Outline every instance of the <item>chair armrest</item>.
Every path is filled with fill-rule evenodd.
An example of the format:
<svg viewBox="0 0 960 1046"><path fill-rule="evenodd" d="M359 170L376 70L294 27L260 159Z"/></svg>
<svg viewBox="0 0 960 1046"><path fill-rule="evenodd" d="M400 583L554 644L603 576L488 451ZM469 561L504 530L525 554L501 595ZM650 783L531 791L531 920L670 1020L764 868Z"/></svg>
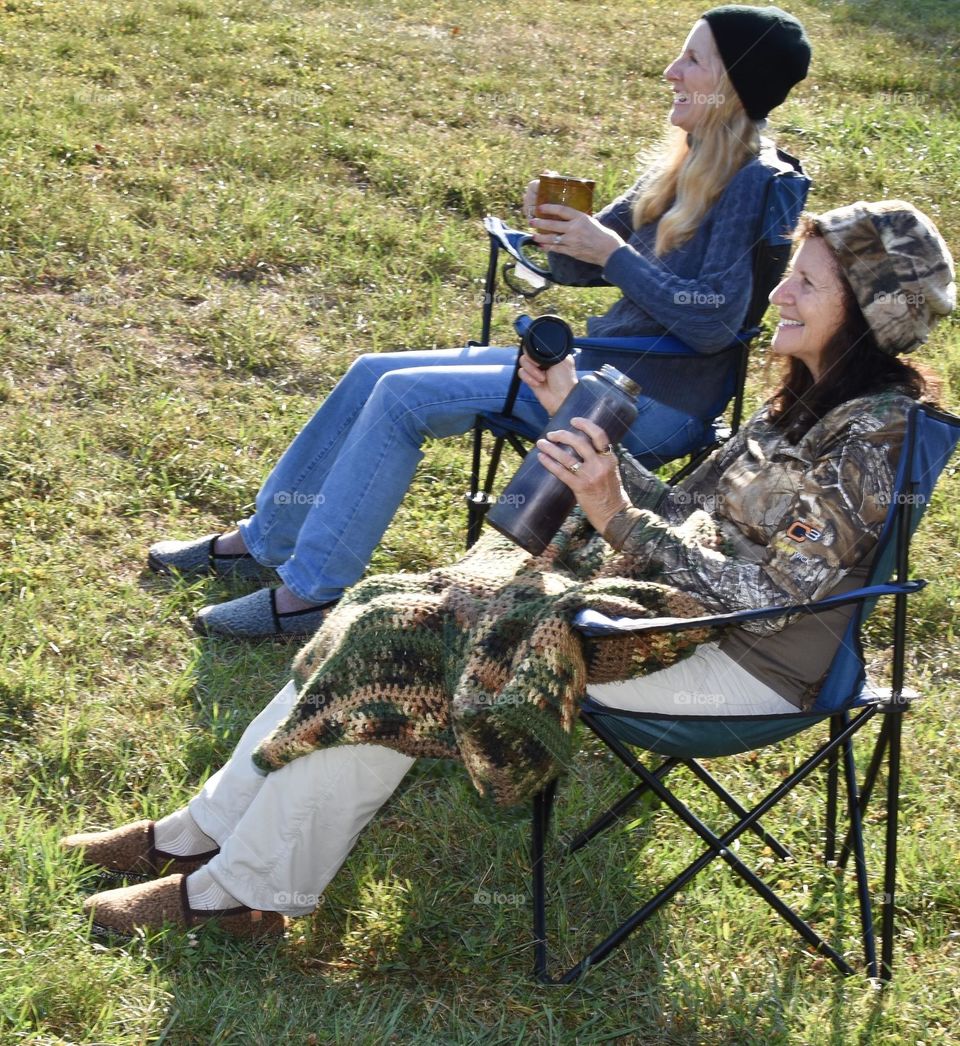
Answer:
<svg viewBox="0 0 960 1046"><path fill-rule="evenodd" d="M809 603L778 606L690 618L645 618L611 617L589 609L580 611L573 620L574 627L584 635L594 637L617 635L648 631L680 631L694 628L727 626L755 620L761 620L791 614L814 614L852 603L887 595L909 595L921 590L928 583L921 578L901 582L890 582L864 587Z"/></svg>
<svg viewBox="0 0 960 1046"><path fill-rule="evenodd" d="M653 354L674 357L692 357L703 355L673 335L665 334L660 335L621 337L576 337L573 345L580 349L621 351L639 355ZM737 333L729 344L719 351L726 351L734 345L742 345L751 341L759 332L759 328L750 328Z"/></svg>
<svg viewBox="0 0 960 1046"><path fill-rule="evenodd" d="M677 356L689 357L700 355L697 351L679 339L669 334L646 336L604 337L595 338L583 337L574 337L573 344L575 348L582 348L590 350L600 350L640 355L653 354L672 357ZM514 327L520 337L524 337L534 319L527 314L521 314L514 321ZM742 344L752 339L759 329L740 332L730 346Z"/></svg>
<svg viewBox="0 0 960 1046"><path fill-rule="evenodd" d="M573 343L574 347L592 350L605 350L640 355L650 353L661 355L689 357L699 355L694 349L672 335L662 335L595 338L583 337L575 337ZM514 328L522 339L532 322L532 317L526 314L520 314L514 321ZM748 340L742 334L737 341Z"/></svg>
<svg viewBox="0 0 960 1046"><path fill-rule="evenodd" d="M554 282L549 268L545 268L526 256L523 250L524 246L534 241L532 235L509 227L500 219L488 214L484 219L484 227L491 238L496 239L500 246L518 262L523 265L542 278Z"/></svg>

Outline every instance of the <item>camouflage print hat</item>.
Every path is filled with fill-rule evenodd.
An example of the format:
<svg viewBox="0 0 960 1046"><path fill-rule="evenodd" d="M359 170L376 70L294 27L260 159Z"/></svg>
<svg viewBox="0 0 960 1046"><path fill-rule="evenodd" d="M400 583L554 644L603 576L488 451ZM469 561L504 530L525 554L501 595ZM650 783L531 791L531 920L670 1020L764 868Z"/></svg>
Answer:
<svg viewBox="0 0 960 1046"><path fill-rule="evenodd" d="M873 203L861 201L815 216L814 221L838 259L879 347L891 355L910 352L924 341L937 319L950 313L957 303L953 260L949 250L932 221L924 214L905 201L889 200Z"/></svg>

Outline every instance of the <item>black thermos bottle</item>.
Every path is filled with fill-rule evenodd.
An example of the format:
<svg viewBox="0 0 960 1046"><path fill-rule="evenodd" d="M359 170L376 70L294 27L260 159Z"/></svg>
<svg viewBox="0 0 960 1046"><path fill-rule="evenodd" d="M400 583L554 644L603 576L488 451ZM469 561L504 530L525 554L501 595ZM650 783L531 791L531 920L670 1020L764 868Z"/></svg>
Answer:
<svg viewBox="0 0 960 1046"><path fill-rule="evenodd" d="M577 501L572 491L543 467L534 448L526 456L520 467L488 513L487 522L533 555L539 555L547 546ZM605 431L611 442L618 442L632 425L638 413L635 401L641 390L637 384L610 365L603 365L600 369L582 377L547 424L545 431L560 429L575 431L570 424L571 418L580 417L596 423Z"/></svg>

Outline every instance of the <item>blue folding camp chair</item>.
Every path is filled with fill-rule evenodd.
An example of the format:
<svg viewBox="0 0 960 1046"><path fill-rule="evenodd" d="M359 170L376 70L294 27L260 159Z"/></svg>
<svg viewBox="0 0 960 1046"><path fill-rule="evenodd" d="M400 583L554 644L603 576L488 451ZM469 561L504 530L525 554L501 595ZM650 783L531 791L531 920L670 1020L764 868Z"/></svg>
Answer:
<svg viewBox="0 0 960 1046"><path fill-rule="evenodd" d="M742 418L749 344L755 338L771 292L782 276L789 257L792 234L811 184L797 159L777 149L778 166L768 182L755 238L751 300L742 329L718 355L726 361L725 377L707 414L718 419L701 444L687 448L690 469L721 441L737 430ZM541 434L513 417L500 413L479 414L474 429L470 488L466 495L468 506L467 547L478 539L486 512L494 500L491 494L505 441L522 456L526 453L525 441L533 441ZM550 273L526 255L523 248L533 240L529 234L507 228L500 220L489 216L485 222L490 242L480 340L471 344L488 345L498 278L502 276L510 288L531 298L551 285ZM655 357L665 360L699 355L678 338L666 334L652 337L607 338L575 338L574 347L579 351L578 368L595 370L607 362L629 376L640 358ZM543 284L533 291L524 291L515 281L513 274L519 264L531 271ZM484 432L490 431L494 438L487 468L481 483ZM521 337L529 318L523 315L515 323ZM733 405L729 427L721 419L732 399ZM499 258L501 249L511 257L500 271ZM601 278L596 285L606 285Z"/></svg>
<svg viewBox="0 0 960 1046"><path fill-rule="evenodd" d="M828 957L846 975L854 972L852 965L734 854L734 842L748 829L758 834L779 858L789 858L791 853L764 830L759 821L818 767L826 763L827 811L825 859L844 867L852 853L854 859L866 972L887 981L892 975L902 717L917 694L904 688L907 598L927 583L908 579L909 543L940 475L960 438L960 418L921 404L911 410L892 501L865 587L800 606L767 608L696 619L610 619L587 609L576 618L576 627L587 636L618 635L629 632L729 625L791 613L816 613L845 604L856 604L852 617L811 711L763 716L669 716L620 711L586 697L579 717L641 782L567 845L566 852L571 854L618 820L645 794L653 793L707 844L702 853L582 959L555 980L548 975L545 885L545 842L556 782L534 799L532 852L534 905L535 973L543 982L570 983L600 961L719 856L818 952ZM701 758L735 755L785 740L828 720L829 739L748 811L697 761ZM887 783L885 861L882 909L882 950L878 965L862 828L864 813L885 760ZM861 636L864 623L880 596L894 596L892 686L885 692L867 684ZM684 765L720 799L738 820L723 832L713 832L665 785L667 775ZM858 786L852 740L878 713L883 721L862 786ZM838 762L842 762L849 822L846 837L837 859ZM665 758L652 771L638 760L634 747Z"/></svg>

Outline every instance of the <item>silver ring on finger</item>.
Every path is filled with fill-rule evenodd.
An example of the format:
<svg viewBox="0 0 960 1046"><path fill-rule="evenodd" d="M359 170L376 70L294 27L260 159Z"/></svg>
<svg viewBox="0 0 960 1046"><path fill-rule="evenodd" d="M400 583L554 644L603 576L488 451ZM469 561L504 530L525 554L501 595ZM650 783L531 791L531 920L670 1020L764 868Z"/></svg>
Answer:
<svg viewBox="0 0 960 1046"><path fill-rule="evenodd" d="M602 455L610 455L614 454L614 446L612 443L608 443L603 451L599 452Z"/></svg>
<svg viewBox="0 0 960 1046"><path fill-rule="evenodd" d="M553 241L556 246L562 243L563 237L561 234L555 234Z"/></svg>
<svg viewBox="0 0 960 1046"><path fill-rule="evenodd" d="M566 466L569 472L576 474L579 472L582 467L582 462L578 461Z"/></svg>

